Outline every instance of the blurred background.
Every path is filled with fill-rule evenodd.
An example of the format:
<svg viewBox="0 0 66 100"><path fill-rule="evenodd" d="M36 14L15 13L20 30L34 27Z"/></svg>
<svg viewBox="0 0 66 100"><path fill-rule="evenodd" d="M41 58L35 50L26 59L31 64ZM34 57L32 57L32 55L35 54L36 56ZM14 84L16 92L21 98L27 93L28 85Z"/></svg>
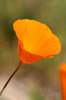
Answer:
<svg viewBox="0 0 66 100"><path fill-rule="evenodd" d="M65 31L66 22L65 24L66 18L65 20L66 15L65 11L66 7L66 0L65 1L63 0L0 0L0 91L1 89L11 74L15 69L18 64L19 60L20 60L18 55L17 46L17 39L14 31L12 26L14 21L18 19L26 19L24 18L33 19L42 22L49 26L54 33L55 34L58 36L61 42L62 46L62 52L58 55L53 58L47 58L33 64L27 65L25 65L22 69L22 64L20 69L17 73L13 78L7 87L3 94L0 98L0 100L61 100L61 94L59 80L59 75L58 70L59 64L66 62L66 29Z"/></svg>

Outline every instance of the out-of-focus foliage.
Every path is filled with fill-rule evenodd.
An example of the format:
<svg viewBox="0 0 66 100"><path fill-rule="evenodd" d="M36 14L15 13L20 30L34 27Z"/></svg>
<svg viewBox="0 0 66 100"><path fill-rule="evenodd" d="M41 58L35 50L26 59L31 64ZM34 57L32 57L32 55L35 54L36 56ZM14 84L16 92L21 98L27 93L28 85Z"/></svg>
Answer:
<svg viewBox="0 0 66 100"><path fill-rule="evenodd" d="M33 99L30 100L45 100L43 96L41 94L39 90L40 89L36 89L32 90L33 91L29 94L31 94L31 98Z"/></svg>
<svg viewBox="0 0 66 100"><path fill-rule="evenodd" d="M10 0L12 1L8 0L0 0L0 26L2 26L4 33L5 37L12 42L14 39L13 40L14 34L12 27L13 22L17 19L22 19L26 18L35 19L39 21L43 22L48 25L49 25L49 26L53 31L56 35L57 33L60 38L61 36L61 35L65 34L63 30L64 30L65 23L64 18L66 15L64 17L65 12L64 8L65 10L66 1L65 3L61 0L49 0L51 1L47 0L46 1L44 0L26 0L28 1L24 0Z"/></svg>

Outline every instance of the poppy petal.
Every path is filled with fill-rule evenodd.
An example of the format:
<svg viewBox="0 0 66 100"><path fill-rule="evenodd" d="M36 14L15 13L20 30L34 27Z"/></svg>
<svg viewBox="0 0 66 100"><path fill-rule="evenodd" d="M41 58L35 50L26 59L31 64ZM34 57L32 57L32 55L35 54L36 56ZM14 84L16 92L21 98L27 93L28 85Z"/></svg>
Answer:
<svg viewBox="0 0 66 100"><path fill-rule="evenodd" d="M39 56L43 58L43 57L46 58L44 57L49 57L53 56L57 54L61 51L61 45L59 40L51 31L48 27L48 26L39 22L34 20L25 19L23 20L17 20L13 25L15 31L18 38L18 40L20 40L22 42L23 46L23 50L24 50L30 53L31 54Z"/></svg>
<svg viewBox="0 0 66 100"><path fill-rule="evenodd" d="M26 64L33 63L40 60L44 58L44 57L39 56L31 53L25 50L24 49L22 44L20 40L18 43L18 49L19 55L23 63L28 63Z"/></svg>
<svg viewBox="0 0 66 100"><path fill-rule="evenodd" d="M66 64L61 64L59 68L59 73L60 79L60 83L62 95L62 100L66 100Z"/></svg>

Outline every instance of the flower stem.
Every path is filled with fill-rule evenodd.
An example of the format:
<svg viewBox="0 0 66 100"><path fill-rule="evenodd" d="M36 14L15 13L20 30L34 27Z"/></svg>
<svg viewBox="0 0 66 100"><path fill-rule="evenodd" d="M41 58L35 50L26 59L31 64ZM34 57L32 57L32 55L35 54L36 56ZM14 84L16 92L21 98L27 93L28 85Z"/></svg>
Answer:
<svg viewBox="0 0 66 100"><path fill-rule="evenodd" d="M19 69L21 64L23 63L20 61L17 67L11 75L5 84L0 92L0 96L1 96L7 86L13 77Z"/></svg>

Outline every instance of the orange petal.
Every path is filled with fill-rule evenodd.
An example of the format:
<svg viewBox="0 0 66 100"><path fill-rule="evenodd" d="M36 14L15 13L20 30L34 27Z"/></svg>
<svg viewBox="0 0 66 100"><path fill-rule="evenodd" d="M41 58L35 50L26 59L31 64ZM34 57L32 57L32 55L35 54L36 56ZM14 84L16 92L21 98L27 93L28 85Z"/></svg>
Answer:
<svg viewBox="0 0 66 100"><path fill-rule="evenodd" d="M66 100L66 64L61 64L59 68L60 81L62 94L62 100Z"/></svg>
<svg viewBox="0 0 66 100"><path fill-rule="evenodd" d="M25 50L24 50L23 45L20 40L18 43L18 49L19 55L23 63L28 63L26 64L33 63L42 59L43 59L43 57L33 54Z"/></svg>
<svg viewBox="0 0 66 100"><path fill-rule="evenodd" d="M20 40L23 44L23 49L31 54L33 54L39 56L43 58L53 56L57 54L61 51L61 45L59 40L51 31L48 27L47 25L46 27L46 25L34 20L31 20L25 19L23 20L17 20L13 25L15 31L18 38L18 40Z"/></svg>

